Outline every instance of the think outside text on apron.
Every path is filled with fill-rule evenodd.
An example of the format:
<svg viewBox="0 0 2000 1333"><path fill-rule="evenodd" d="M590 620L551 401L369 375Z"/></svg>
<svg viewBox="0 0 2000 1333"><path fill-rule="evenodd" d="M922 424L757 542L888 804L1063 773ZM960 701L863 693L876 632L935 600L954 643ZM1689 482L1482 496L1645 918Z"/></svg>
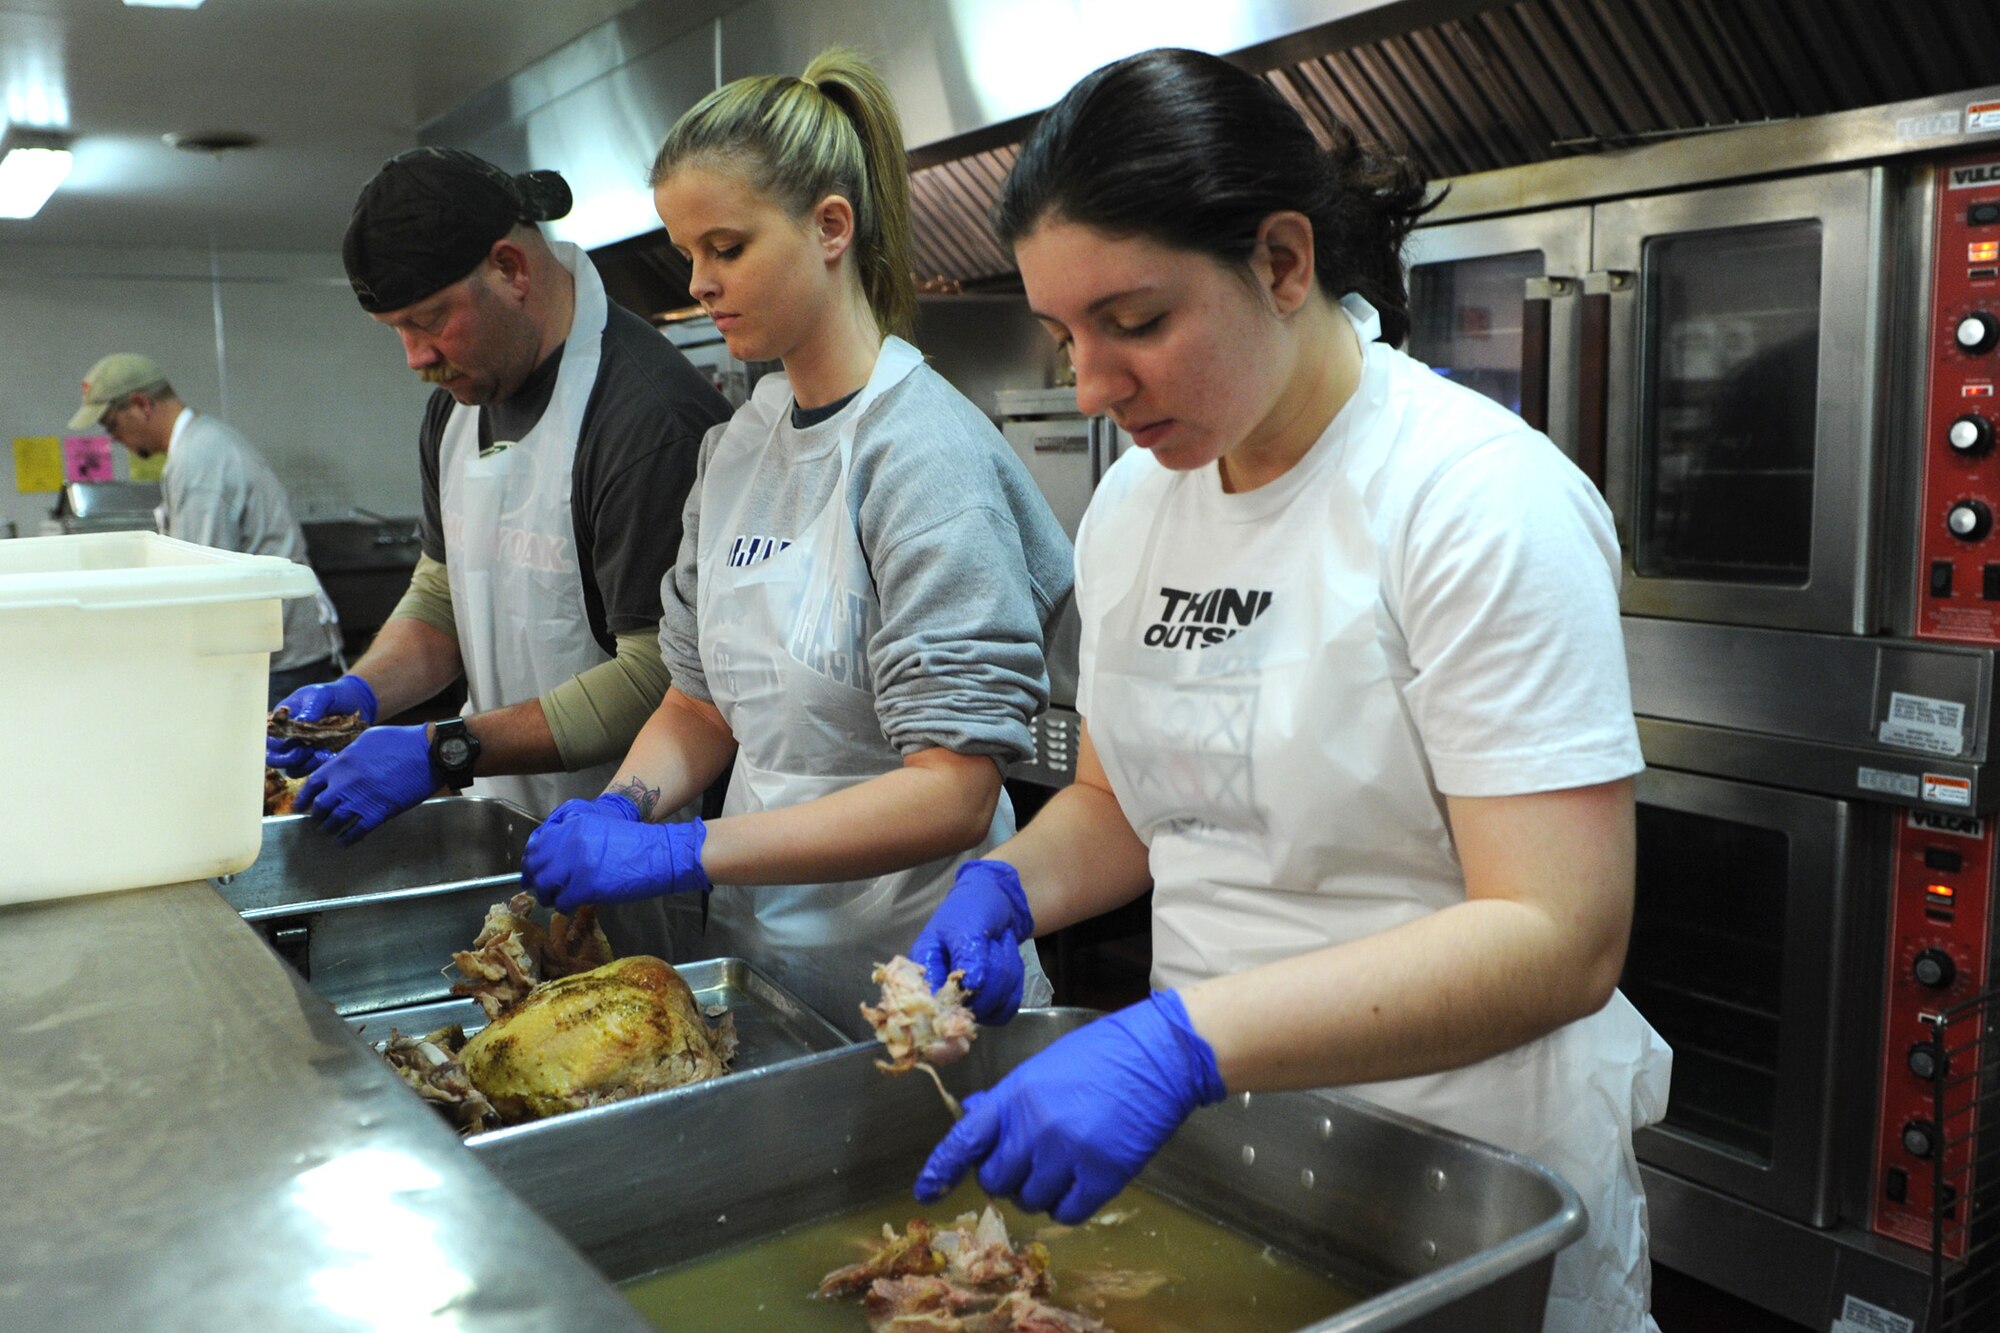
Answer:
<svg viewBox="0 0 2000 1333"><path fill-rule="evenodd" d="M1088 729L1124 815L1149 846L1154 883L1154 985L1170 988L1388 930L1464 899L1463 871L1413 723L1399 696L1409 663L1393 661L1384 640L1398 642L1368 524L1367 497L1398 424L1408 375L1432 373L1378 342L1376 312L1350 297L1348 311L1365 350L1362 383L1316 448L1335 450L1285 508L1300 530L1325 534L1302 558L1317 561L1316 577L1289 580L1245 628L1197 651L1144 642L1162 591L1154 573L1163 523L1154 522L1133 584L1117 592L1098 631ZM1648 1328L1644 1196L1629 1136L1664 1112L1669 1053L1621 993L1602 1010L1541 1039L1464 1069L1343 1091L1550 1164L1577 1189L1590 1215L1590 1232L1558 1256L1546 1325L1550 1333L1634 1333ZM1219 486L1215 467L1174 476L1170 486Z"/></svg>
<svg viewBox="0 0 2000 1333"><path fill-rule="evenodd" d="M754 565L730 567L729 538L741 530L754 479L784 442L779 431L790 410L791 390L784 374L765 375L711 454L701 485L697 606L700 652L709 690L738 744L724 815L795 806L902 767L902 757L881 730L867 649L881 625L881 608L847 500L856 431L876 401L923 363L915 348L892 336L884 342L868 382L838 418L839 481L821 510L788 545ZM711 892L705 947L713 955L742 957L852 1036L871 1036L857 1005L873 997L870 970L908 947L951 884L958 863L984 854L1013 833L1012 806L1003 791L986 838L974 850L875 878L838 883L773 886L718 886ZM1048 985L1028 946L1027 1004L1047 1003Z"/></svg>
<svg viewBox="0 0 2000 1333"><path fill-rule="evenodd" d="M440 500L449 582L468 697L467 716L532 699L575 675L611 659L591 632L575 545L571 505L575 450L598 371L609 309L604 287L591 261L575 245L556 243L551 247L575 281L574 311L549 403L534 427L520 440L480 454L478 408L457 404L447 421L440 444ZM677 938L685 944L699 936L700 903L678 895L603 908L607 934L619 955L646 953L674 961ZM477 778L469 792L506 800L540 820L566 799L594 799L616 775L617 760L576 771Z"/></svg>

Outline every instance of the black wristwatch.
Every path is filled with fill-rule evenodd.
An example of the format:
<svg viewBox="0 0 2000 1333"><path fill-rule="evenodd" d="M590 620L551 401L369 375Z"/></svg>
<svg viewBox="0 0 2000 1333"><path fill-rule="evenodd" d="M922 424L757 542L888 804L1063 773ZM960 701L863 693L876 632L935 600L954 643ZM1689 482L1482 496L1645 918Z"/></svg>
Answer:
<svg viewBox="0 0 2000 1333"><path fill-rule="evenodd" d="M462 790L470 786L473 780L473 769L481 750L481 741L470 732L465 718L455 718L435 723L429 748L429 762L432 776L439 786Z"/></svg>

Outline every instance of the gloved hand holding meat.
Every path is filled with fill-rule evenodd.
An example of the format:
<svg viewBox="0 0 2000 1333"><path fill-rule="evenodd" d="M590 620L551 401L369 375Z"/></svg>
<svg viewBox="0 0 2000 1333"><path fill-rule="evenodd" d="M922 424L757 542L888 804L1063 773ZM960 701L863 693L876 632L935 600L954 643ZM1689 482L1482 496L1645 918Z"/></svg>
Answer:
<svg viewBox="0 0 2000 1333"><path fill-rule="evenodd" d="M1177 992L1166 989L1071 1033L1012 1070L991 1090L966 1098L965 1113L930 1156L916 1183L915 1196L926 1203L940 1198L973 1166L987 1194L1017 1200L1025 1209L1050 1212L1060 1223L1080 1224L1135 1177L1193 1111L1226 1095L1211 1046L1193 1027Z"/></svg>
<svg viewBox="0 0 2000 1333"><path fill-rule="evenodd" d="M425 725L368 728L332 760L311 772L295 801L296 810L317 820L346 846L437 792L440 785L431 768L429 742Z"/></svg>
<svg viewBox="0 0 2000 1333"><path fill-rule="evenodd" d="M361 677L346 675L330 683L308 685L292 692L272 711L267 722L267 765L298 777L314 771L350 743L377 719L378 701L371 686Z"/></svg>
<svg viewBox="0 0 2000 1333"><path fill-rule="evenodd" d="M1010 863L993 860L972 860L959 865L954 884L912 945L911 958L921 967L932 990L943 989L950 974L959 974L977 1021L992 1024L1006 1023L1018 1012L1023 996L1025 973L1020 948L1034 933L1033 918L1018 873Z"/></svg>

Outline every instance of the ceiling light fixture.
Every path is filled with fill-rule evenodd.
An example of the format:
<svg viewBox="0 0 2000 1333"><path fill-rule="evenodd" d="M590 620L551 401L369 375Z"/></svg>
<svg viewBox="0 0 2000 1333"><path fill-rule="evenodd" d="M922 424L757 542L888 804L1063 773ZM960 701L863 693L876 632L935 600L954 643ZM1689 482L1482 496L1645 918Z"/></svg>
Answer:
<svg viewBox="0 0 2000 1333"><path fill-rule="evenodd" d="M26 219L35 216L69 173L72 161L69 136L11 125L0 138L0 218Z"/></svg>
<svg viewBox="0 0 2000 1333"><path fill-rule="evenodd" d="M198 132L170 132L162 135L162 143L178 150L203 153L216 156L226 153L256 147L262 142L258 137L243 132L218 130Z"/></svg>
<svg viewBox="0 0 2000 1333"><path fill-rule="evenodd" d="M123 0L127 7L141 7L191 9L198 8L204 0Z"/></svg>

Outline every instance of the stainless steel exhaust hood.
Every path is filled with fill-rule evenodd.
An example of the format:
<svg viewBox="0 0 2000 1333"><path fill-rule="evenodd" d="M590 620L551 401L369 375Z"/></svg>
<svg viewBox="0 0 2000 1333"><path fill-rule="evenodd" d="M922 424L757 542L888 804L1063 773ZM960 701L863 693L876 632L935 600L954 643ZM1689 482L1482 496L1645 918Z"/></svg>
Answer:
<svg viewBox="0 0 2000 1333"><path fill-rule="evenodd" d="M467 147L511 168L558 167L570 178L579 206L557 232L594 250L616 243L637 278L667 276L651 295L627 298L641 309L685 301L672 291L677 259L632 257L661 244L643 177L672 120L717 83L749 73L801 69L818 49L840 41L870 52L897 95L913 156L918 275L946 288L1006 282L1014 266L987 233L986 217L1027 122L1082 74L1106 60L1154 45L1181 44L1217 51L1264 75L1311 119L1339 116L1370 137L1412 152L1435 178L1459 176L1729 125L1855 109L1986 85L2000 64L2000 6L1952 0L1298 0L719 0L647 0L424 128L422 141Z"/></svg>

